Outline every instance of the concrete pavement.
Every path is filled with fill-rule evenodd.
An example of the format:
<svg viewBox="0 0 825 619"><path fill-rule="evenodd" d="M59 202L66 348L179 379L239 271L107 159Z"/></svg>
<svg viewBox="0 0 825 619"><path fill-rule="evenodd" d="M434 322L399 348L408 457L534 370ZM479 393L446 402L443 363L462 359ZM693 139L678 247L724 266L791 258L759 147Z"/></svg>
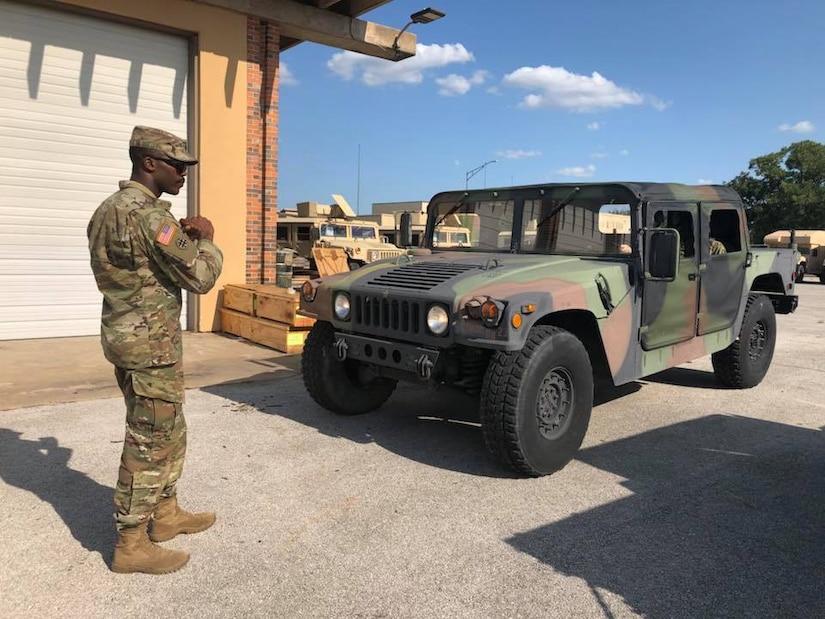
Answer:
<svg viewBox="0 0 825 619"><path fill-rule="evenodd" d="M0 617L93 618L124 616L336 618L486 618L697 617L825 617L825 448L822 379L825 368L825 286L803 284L799 312L778 318L779 339L772 368L761 385L744 391L719 389L706 358L599 395L582 450L564 470L542 479L515 479L483 449L474 401L449 393L403 385L375 414L338 418L309 400L296 369L297 359L262 349L253 353L223 341L243 357L205 365L248 370L204 379L204 387L187 390L189 453L180 491L183 507L216 510L219 520L213 529L164 544L189 551L193 558L183 570L169 576L121 575L108 571L113 541L112 494L123 437L123 403L115 397L0 411ZM48 374L79 385L76 354L60 366L47 346L28 369L30 374L53 362ZM48 397L74 392L34 381ZM191 371L198 357L186 342Z"/></svg>
<svg viewBox="0 0 825 619"><path fill-rule="evenodd" d="M81 401L119 395L112 367L103 356L98 336L32 340L0 341L0 411L39 405ZM289 356L269 348L229 335L218 333L184 333L184 365L187 389L234 382L251 382L270 379L293 373L300 363L299 355Z"/></svg>

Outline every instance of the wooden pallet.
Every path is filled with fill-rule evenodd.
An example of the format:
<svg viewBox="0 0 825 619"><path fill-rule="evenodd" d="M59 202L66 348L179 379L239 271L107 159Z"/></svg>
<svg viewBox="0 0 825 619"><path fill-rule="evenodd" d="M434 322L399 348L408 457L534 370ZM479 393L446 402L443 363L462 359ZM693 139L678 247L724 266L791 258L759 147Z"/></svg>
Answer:
<svg viewBox="0 0 825 619"><path fill-rule="evenodd" d="M236 335L257 343L288 353L300 352L309 329L314 324L315 320L298 314L299 296L296 292L270 285L226 285L223 290L221 314L221 327L222 331Z"/></svg>

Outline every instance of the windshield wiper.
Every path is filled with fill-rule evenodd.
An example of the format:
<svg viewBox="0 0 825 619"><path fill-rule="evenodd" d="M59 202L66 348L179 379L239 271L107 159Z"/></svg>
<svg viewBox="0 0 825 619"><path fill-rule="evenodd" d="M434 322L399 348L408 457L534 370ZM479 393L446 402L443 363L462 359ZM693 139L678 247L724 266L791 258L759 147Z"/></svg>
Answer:
<svg viewBox="0 0 825 619"><path fill-rule="evenodd" d="M434 229L438 227L448 217L458 211L458 210L464 203L470 194L465 192L465 193L454 206L450 209L440 218L436 221L434 225Z"/></svg>
<svg viewBox="0 0 825 619"><path fill-rule="evenodd" d="M536 228L538 228L550 219L571 202L573 198L581 189L581 188L577 186L565 197L563 201L556 206L552 208L550 212L536 224Z"/></svg>

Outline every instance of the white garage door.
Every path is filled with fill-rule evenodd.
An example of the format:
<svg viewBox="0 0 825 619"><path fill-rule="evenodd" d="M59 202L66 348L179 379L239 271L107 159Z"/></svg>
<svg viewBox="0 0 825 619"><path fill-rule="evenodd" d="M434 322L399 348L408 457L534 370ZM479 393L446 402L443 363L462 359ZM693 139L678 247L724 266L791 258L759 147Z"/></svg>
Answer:
<svg viewBox="0 0 825 619"><path fill-rule="evenodd" d="M187 135L187 103L189 44L185 38L93 18L0 0L0 340L98 334L101 300L90 271L85 227L92 213L101 201L116 190L118 181L129 177L128 141L134 124L158 126L183 137ZM186 188L172 200L177 218L187 213Z"/></svg>

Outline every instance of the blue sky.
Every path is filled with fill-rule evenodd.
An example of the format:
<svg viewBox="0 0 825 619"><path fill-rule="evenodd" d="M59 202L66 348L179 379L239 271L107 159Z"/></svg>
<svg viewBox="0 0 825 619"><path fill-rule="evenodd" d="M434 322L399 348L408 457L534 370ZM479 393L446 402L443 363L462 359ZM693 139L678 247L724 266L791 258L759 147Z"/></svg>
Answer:
<svg viewBox="0 0 825 619"><path fill-rule="evenodd" d="M549 182L588 182L622 180L722 183L746 169L750 159L803 139L823 141L825 102L825 4L819 0L650 0L557 2L550 0L398 0L365 15L365 19L401 29L411 13L430 5L447 13L442 20L409 28L418 36L417 56L396 64L307 42L281 54L279 169L279 209L307 200L330 203L332 193L341 193L360 214L370 213L372 202L425 201L439 191L461 188ZM467 181L467 173L490 160L490 164Z"/></svg>

